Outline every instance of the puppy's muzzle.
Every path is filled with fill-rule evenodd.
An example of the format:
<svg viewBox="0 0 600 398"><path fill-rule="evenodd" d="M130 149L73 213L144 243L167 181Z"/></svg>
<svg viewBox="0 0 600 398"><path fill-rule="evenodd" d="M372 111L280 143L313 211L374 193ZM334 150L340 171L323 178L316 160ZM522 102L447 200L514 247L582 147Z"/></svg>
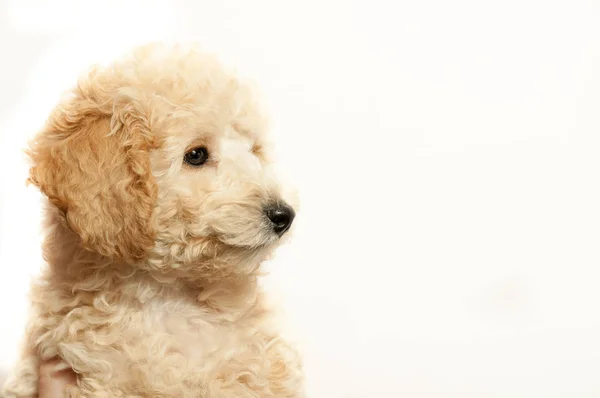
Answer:
<svg viewBox="0 0 600 398"><path fill-rule="evenodd" d="M267 218L269 219L271 228L277 235L281 236L289 230L295 217L295 211L288 205L284 203L276 203L267 206L264 208L264 212Z"/></svg>

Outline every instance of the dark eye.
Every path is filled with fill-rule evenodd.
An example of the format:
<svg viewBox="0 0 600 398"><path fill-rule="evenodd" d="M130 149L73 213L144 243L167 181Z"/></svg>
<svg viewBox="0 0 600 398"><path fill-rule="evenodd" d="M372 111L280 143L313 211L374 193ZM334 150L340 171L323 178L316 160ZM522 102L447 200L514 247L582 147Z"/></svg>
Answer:
<svg viewBox="0 0 600 398"><path fill-rule="evenodd" d="M184 157L184 161L190 165L195 166L200 166L204 164L208 159L208 150L204 147L199 147L191 150L186 153Z"/></svg>

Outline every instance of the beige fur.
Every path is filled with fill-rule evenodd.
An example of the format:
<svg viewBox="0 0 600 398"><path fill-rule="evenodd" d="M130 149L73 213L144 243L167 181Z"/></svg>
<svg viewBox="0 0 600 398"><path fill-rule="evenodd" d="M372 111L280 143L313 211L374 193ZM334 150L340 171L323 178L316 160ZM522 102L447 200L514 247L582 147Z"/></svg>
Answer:
<svg viewBox="0 0 600 398"><path fill-rule="evenodd" d="M302 397L302 374L298 356L275 332L257 280L260 264L281 241L270 229L262 207L269 202L287 200L273 175L265 133L265 121L253 92L212 58L193 47L152 45L137 49L130 57L109 66L93 68L53 112L44 129L31 144L31 180L48 198L45 226L46 235L43 251L47 265L32 287L33 312L26 335L23 356L5 385L5 397L36 397L38 360L59 357L78 374L78 384L67 389L70 397ZM210 161L197 169L183 163L184 152L200 144L208 148Z"/></svg>

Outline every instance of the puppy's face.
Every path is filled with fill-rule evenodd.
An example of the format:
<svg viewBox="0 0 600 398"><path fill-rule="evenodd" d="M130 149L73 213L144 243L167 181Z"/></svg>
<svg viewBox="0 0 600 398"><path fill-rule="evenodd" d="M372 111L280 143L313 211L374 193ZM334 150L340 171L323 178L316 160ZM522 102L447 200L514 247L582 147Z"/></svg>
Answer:
<svg viewBox="0 0 600 398"><path fill-rule="evenodd" d="M207 272L212 273L251 272L269 254L291 227L295 216L294 208L277 181L269 157L269 147L265 134L265 123L259 110L254 104L251 92L233 80L225 79L223 83L197 89L191 97L193 103L202 104L204 99L212 98L211 106L197 105L183 112L175 99L165 108L156 105L155 112L165 112L155 124L161 137L161 148L151 153L151 164L158 191L156 214L157 230L157 243L151 252L150 264L157 267L174 267L185 273Z"/></svg>
<svg viewBox="0 0 600 398"><path fill-rule="evenodd" d="M196 51L150 47L138 50L134 57L105 69L96 69L81 81L73 96L53 113L46 128L32 145L31 156L34 162L30 178L62 213L66 225L80 236L84 247L108 257L171 274L188 277L213 278L253 272L290 229L295 215L294 207L275 179L265 132L265 122L252 91L223 69L214 59Z"/></svg>

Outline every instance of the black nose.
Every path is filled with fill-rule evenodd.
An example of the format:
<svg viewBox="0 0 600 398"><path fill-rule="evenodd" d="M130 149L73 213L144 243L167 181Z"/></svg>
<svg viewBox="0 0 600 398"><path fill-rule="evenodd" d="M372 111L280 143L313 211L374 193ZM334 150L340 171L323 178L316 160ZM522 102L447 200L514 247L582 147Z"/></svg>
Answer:
<svg viewBox="0 0 600 398"><path fill-rule="evenodd" d="M271 222L273 230L280 236L284 234L290 227L292 223L295 216L295 212L291 207L286 204L276 204L265 207L265 213L268 218Z"/></svg>

